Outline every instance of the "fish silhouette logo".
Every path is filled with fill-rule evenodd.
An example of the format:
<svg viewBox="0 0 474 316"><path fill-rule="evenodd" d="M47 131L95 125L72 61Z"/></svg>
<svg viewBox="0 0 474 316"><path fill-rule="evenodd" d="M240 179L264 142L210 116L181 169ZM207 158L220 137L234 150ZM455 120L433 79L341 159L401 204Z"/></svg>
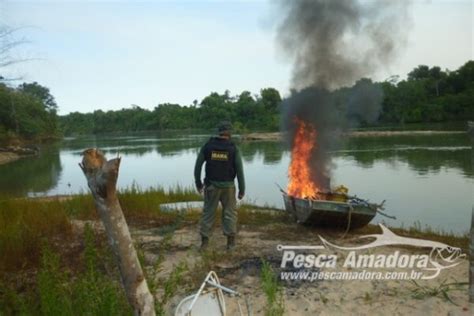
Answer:
<svg viewBox="0 0 474 316"><path fill-rule="evenodd" d="M373 234L360 236L358 239L366 239L371 238L376 239L369 243L354 247L340 246L330 242L321 236L319 237L325 248L330 248L348 251L362 250L384 246L408 246L431 249L429 256L429 266L422 270L434 272L430 275L424 275L421 279L432 279L438 276L442 270L450 268L459 265L466 256L460 248L450 246L444 243L434 241L415 238L405 237L397 235L383 225L379 224L383 234Z"/></svg>

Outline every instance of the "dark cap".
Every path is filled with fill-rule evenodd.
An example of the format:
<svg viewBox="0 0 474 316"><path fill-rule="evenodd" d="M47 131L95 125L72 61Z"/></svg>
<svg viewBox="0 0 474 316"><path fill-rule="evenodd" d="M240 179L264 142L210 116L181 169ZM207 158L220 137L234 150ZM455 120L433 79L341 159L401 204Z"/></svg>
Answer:
<svg viewBox="0 0 474 316"><path fill-rule="evenodd" d="M227 121L222 121L218 124L217 129L219 133L227 132L231 132L232 130L232 126L231 122Z"/></svg>

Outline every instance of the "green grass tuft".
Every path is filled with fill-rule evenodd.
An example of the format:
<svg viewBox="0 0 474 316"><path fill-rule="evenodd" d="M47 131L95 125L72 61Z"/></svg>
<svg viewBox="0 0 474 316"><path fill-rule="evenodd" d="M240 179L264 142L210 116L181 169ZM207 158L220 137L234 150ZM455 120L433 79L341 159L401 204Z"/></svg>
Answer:
<svg viewBox="0 0 474 316"><path fill-rule="evenodd" d="M38 286L40 309L42 315L73 315L73 305L70 297L71 295L69 287L65 286L68 279L67 275L60 268L59 256L51 251L51 249L45 244L43 247L43 252L41 260L41 267L38 276Z"/></svg>
<svg viewBox="0 0 474 316"><path fill-rule="evenodd" d="M127 306L125 294L121 287L117 282L113 281L116 277L115 275L107 276L100 272L101 262L99 262L99 255L96 244L94 233L90 225L86 225L84 231L84 242L85 246L84 253L84 259L85 270L73 285L73 297L76 308L75 312L82 315L126 315L131 313Z"/></svg>
<svg viewBox="0 0 474 316"><path fill-rule="evenodd" d="M283 289L282 288L278 281L278 277L274 272L268 262L262 259L261 278L261 286L264 293L266 297L267 303L265 313L266 316L279 316L283 315L285 310L284 307Z"/></svg>

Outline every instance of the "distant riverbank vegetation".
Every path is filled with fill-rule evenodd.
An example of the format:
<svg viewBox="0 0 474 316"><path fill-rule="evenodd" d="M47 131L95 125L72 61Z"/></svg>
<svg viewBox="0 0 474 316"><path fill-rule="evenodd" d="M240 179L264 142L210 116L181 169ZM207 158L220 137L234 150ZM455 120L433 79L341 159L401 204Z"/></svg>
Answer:
<svg viewBox="0 0 474 316"><path fill-rule="evenodd" d="M247 91L234 96L227 90L222 94L214 92L207 96L200 102L196 100L190 105L185 106L177 104L165 103L157 105L153 110L144 109L138 106L116 111L107 111L97 110L92 113L83 113L74 112L60 118L61 125L66 135L145 131L174 129L213 128L221 119L228 119L233 122L238 132L255 131L274 131L279 129L279 107L282 97L279 91L273 88L264 88L256 96ZM382 82L374 82L369 79L362 79L353 86L378 86L383 92L383 101L377 125L393 124L457 121L474 120L474 61L469 61L455 71L443 70L439 67L418 66L409 73L406 80L400 80L396 77L392 77ZM335 96L341 100L349 97L352 87L344 87L334 91Z"/></svg>
<svg viewBox="0 0 474 316"><path fill-rule="evenodd" d="M220 120L227 119L232 121L237 132L258 131L277 131L280 125L280 105L282 97L279 91L273 88L263 88L258 95L245 91L233 96L228 90L221 94L214 91L200 101L196 100L190 105L166 103L158 104L153 110L145 109L137 105L114 111L97 110L91 113L73 112L63 116L57 116L58 107L49 89L36 83L22 83L17 87L10 87L0 82L0 143L8 139L42 139L50 137L91 134L190 129L209 129L215 127ZM444 122L474 120L474 61L469 61L455 71L421 65L409 72L405 80L400 80L396 75L382 82L374 82L370 79L361 79L352 87L344 87L333 91L334 96L339 99L341 104L348 104L352 89L362 87L368 89L375 87L383 91L383 99L376 125L402 125L406 123ZM344 111L344 107L335 110ZM371 127L363 122L363 126Z"/></svg>

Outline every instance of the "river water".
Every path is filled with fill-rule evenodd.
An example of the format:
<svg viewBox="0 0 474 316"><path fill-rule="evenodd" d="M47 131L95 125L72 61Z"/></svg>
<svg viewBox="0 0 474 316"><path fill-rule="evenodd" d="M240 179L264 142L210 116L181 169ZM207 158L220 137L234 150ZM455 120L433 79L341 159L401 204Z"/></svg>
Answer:
<svg viewBox="0 0 474 316"><path fill-rule="evenodd" d="M406 227L416 223L449 232L464 233L469 229L474 193L473 149L466 134L446 134L426 136L360 137L345 140L333 155L334 168L332 178L332 185L343 184L349 188L349 193L374 202L386 201L386 212L397 217L395 221L377 215L373 223L384 221L389 225ZM87 192L86 181L78 165L81 160L81 153L84 148L98 147L104 150L109 158L119 154L122 158L118 186L123 188L135 185L145 189L151 186L171 187L178 186L193 187L193 166L199 148L209 136L204 134L154 134L127 136L87 137L65 139L60 143L43 147L39 157L24 159L0 167L0 196L39 196ZM246 142L240 144L243 155L247 189L246 199L252 203L282 208L284 203L275 183L286 186L290 153L279 142Z"/></svg>

